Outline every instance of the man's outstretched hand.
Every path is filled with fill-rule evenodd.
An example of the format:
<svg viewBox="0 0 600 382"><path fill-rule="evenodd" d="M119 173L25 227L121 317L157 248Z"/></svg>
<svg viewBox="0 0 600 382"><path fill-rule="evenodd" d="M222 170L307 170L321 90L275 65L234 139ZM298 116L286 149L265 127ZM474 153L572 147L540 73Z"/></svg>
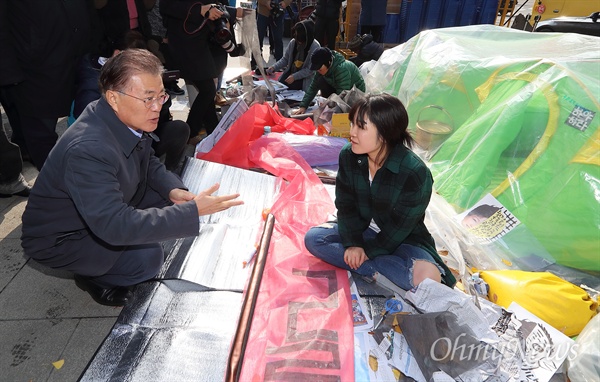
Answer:
<svg viewBox="0 0 600 382"><path fill-rule="evenodd" d="M213 186L201 192L196 196L194 197L198 210L198 215L200 216L207 215L226 210L234 206L241 205L245 202L241 200L235 200L239 197L240 193L220 196L213 196L212 194L218 190L221 184L217 183L216 182Z"/></svg>
<svg viewBox="0 0 600 382"><path fill-rule="evenodd" d="M180 189L171 190L169 197L173 203L178 204L193 200L195 201L198 211L199 216L209 215L218 212L223 211L231 207L244 204L243 200L236 200L239 196L239 194L234 194L218 196L211 195L218 190L220 186L219 183L215 183L214 185L196 195L188 191Z"/></svg>

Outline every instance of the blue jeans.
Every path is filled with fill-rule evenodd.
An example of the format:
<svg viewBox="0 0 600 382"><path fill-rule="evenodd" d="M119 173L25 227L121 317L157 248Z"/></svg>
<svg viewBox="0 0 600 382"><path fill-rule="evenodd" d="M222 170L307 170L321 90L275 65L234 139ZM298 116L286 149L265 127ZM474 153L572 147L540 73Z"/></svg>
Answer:
<svg viewBox="0 0 600 382"><path fill-rule="evenodd" d="M270 24L271 26L271 31L273 35L274 47L274 56L276 61L280 60L283 56L283 42L284 20L284 14L281 15L275 19L259 14L257 14L257 27L260 47L262 54L263 41L266 35L267 29Z"/></svg>
<svg viewBox="0 0 600 382"><path fill-rule="evenodd" d="M437 265L431 254L419 247L407 244L401 244L391 255L381 255L366 261L356 270L351 269L344 261L345 248L342 246L337 223L327 223L312 228L305 234L305 246L311 254L337 267L351 271L363 276L372 277L376 272L384 276L404 290L409 290L413 288L413 270L414 262L418 260L427 261ZM368 228L363 234L365 240L373 239L378 233Z"/></svg>

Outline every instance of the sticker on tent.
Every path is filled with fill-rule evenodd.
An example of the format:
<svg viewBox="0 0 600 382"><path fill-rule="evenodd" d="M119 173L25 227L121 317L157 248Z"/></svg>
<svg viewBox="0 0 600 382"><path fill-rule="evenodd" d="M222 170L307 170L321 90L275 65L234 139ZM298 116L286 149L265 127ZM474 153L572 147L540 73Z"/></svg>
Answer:
<svg viewBox="0 0 600 382"><path fill-rule="evenodd" d="M585 131L588 127L595 116L595 112L582 107L578 105L576 105L570 114L565 122L567 125L575 128L581 131Z"/></svg>

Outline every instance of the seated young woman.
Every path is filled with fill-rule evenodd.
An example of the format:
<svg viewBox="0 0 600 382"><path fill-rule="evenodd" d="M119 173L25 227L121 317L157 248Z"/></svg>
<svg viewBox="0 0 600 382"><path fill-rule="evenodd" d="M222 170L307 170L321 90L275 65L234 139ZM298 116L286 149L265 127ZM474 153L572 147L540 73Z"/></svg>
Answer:
<svg viewBox="0 0 600 382"><path fill-rule="evenodd" d="M413 140L408 130L408 115L403 105L397 98L387 94L369 95L355 104L350 111L349 118L351 122L350 141L341 151L335 191L337 212L337 222L329 222L310 229L305 236L305 245L310 253L333 265L356 273L367 278L385 277L404 290L410 290L427 278L443 283L451 287L457 282L436 251L434 240L424 223L425 211L429 203L432 191L433 178L428 168L418 156L411 151Z"/></svg>

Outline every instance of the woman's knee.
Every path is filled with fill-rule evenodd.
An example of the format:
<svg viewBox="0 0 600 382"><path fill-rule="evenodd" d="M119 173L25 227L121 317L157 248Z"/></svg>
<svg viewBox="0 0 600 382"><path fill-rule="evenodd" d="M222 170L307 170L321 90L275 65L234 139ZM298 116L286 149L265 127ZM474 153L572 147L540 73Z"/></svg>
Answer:
<svg viewBox="0 0 600 382"><path fill-rule="evenodd" d="M320 237L319 231L318 227L311 227L307 232L304 237L304 239L305 247L309 250L312 254L314 249L317 245L317 241Z"/></svg>
<svg viewBox="0 0 600 382"><path fill-rule="evenodd" d="M329 243L327 239L332 233L332 229L336 227L331 223L324 223L324 224L310 228L305 235L304 240L306 248L314 255L318 252L318 248Z"/></svg>
<svg viewBox="0 0 600 382"><path fill-rule="evenodd" d="M413 273L412 277L413 281L413 285L416 286L420 283L427 278L431 279L437 282L441 282L441 274L439 268L434 264L428 261L424 260L415 260L413 266Z"/></svg>

